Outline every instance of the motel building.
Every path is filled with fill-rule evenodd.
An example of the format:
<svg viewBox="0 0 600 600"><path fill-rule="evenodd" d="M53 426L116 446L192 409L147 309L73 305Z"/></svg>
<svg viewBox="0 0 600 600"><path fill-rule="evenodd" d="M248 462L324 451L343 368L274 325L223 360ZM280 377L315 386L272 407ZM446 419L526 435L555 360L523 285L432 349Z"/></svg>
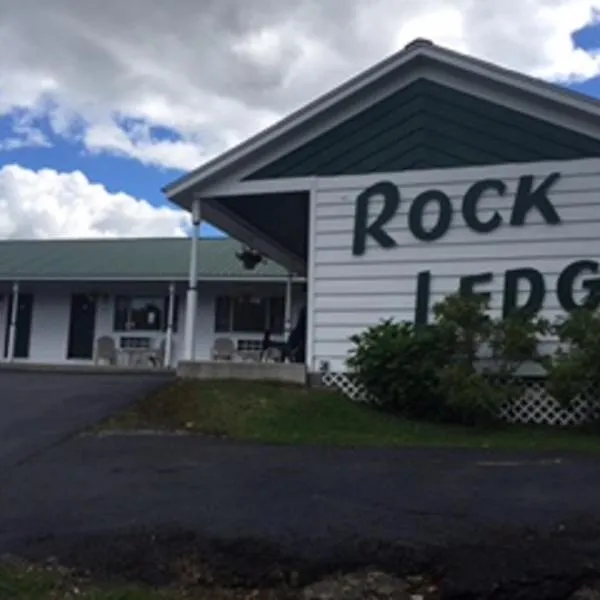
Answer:
<svg viewBox="0 0 600 600"><path fill-rule="evenodd" d="M181 243L188 246L186 266L169 271L164 242L144 243L138 262L120 273L120 281L110 273L121 268L99 242L88 255L90 273L100 268L107 286L94 285L100 295L95 333L116 331L115 300L120 293L166 296L169 284L176 285L178 321L172 360L188 364L207 359L215 334L217 301L222 286L264 288L264 295L296 298L282 305L286 332L303 303L307 303L306 371L343 377L350 336L385 318L426 322L436 301L460 289L488 293L494 314L504 314L515 307L532 306L551 318L577 307L600 282L600 103L596 100L418 39L399 52L163 189L170 201L190 212L196 234ZM32 360L70 360L65 348L76 289L84 283L74 272L67 281L23 282L23 290L34 294L29 351ZM230 261L241 243L269 259L251 272L238 268L226 281L204 271L213 260ZM200 223L209 222L237 241L219 260L212 256L218 243L197 240ZM21 271L2 273L8 287L20 285ZM289 273L295 282L293 293L285 293ZM52 257L43 250L39 265L46 265ZM32 242L22 253L37 252ZM108 248L127 242L104 242ZM83 253L70 260L84 260Z"/></svg>
<svg viewBox="0 0 600 600"><path fill-rule="evenodd" d="M184 327L186 319L186 292L189 280L190 244L186 238L151 239L131 239L0 241L0 353L5 363L79 367L108 365L122 368L175 367L184 355ZM216 339L229 339L238 358L255 358L261 348L264 330L271 330L273 342L285 340L305 300L304 278L292 276L273 261L263 261L252 270L245 269L238 259L240 244L232 239L200 239L195 247L197 288L193 357L198 360L212 361Z"/></svg>

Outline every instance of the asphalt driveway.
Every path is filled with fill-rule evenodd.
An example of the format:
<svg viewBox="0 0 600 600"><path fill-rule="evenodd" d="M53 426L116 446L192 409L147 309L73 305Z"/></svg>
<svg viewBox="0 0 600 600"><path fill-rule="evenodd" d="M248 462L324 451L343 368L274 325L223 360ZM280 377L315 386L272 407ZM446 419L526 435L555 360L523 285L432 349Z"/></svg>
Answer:
<svg viewBox="0 0 600 600"><path fill-rule="evenodd" d="M121 409L140 396L169 381L170 376L162 374L108 374L70 373L0 370L0 480L7 470L34 455Z"/></svg>
<svg viewBox="0 0 600 600"><path fill-rule="evenodd" d="M414 449L401 450L266 446L210 440L184 435L77 435L83 428L123 407L139 396L170 380L159 376L19 373L0 372L0 552L18 552L40 557L62 556L96 565L108 560L118 571L129 565L156 564L156 532L186 532L184 539L231 540L249 539L276 545L286 553L323 561L349 554L349 560L371 564L373 556L365 542L392 543L396 548L446 552L444 562L458 572L468 566L468 572L456 581L471 587L475 576L487 587L506 575L517 580L553 577L563 569L578 573L600 554L600 460L568 453L497 453L486 450ZM119 536L141 533L150 537L118 545ZM532 529L539 537L530 542Z"/></svg>
<svg viewBox="0 0 600 600"><path fill-rule="evenodd" d="M532 528L544 530L586 522L586 528L600 521L600 465L596 458L532 454L499 454L474 450L352 450L267 446L210 441L190 436L110 436L102 437L83 436L56 447L19 468L0 497L0 542L43 535L116 534L137 529L176 529L196 532L212 538L256 538L293 547L294 552L326 552L352 538L397 541L413 546L472 541L487 533Z"/></svg>

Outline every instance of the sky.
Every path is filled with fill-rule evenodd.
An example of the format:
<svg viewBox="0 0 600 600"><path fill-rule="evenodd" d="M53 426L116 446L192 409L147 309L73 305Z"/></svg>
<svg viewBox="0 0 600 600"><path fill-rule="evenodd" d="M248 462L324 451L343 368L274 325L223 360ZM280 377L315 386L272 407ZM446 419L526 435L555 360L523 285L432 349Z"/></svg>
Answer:
<svg viewBox="0 0 600 600"><path fill-rule="evenodd" d="M155 0L0 0L0 239L22 238L183 236L188 230L189 216L164 200L161 187L397 50L417 37L600 97L600 0L393 0ZM216 230L205 226L203 235L214 235Z"/></svg>

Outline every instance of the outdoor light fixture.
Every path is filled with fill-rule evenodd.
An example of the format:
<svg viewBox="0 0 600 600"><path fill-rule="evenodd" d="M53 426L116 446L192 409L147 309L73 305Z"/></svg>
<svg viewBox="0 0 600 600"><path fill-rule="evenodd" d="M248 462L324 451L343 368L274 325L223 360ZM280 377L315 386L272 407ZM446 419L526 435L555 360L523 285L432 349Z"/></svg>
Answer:
<svg viewBox="0 0 600 600"><path fill-rule="evenodd" d="M265 261L265 260L262 254L255 250L247 247L244 247L241 251L236 253L236 256L246 270L251 270L255 269L258 264Z"/></svg>

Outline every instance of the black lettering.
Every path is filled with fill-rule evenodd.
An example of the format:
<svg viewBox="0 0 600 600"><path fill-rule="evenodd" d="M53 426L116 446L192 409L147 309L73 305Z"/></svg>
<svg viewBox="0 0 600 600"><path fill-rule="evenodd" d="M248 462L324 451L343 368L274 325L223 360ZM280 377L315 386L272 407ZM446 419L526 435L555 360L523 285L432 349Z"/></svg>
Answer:
<svg viewBox="0 0 600 600"><path fill-rule="evenodd" d="M493 279L493 273L489 272L485 272L483 273L461 277L459 285L459 293L463 296L472 296L474 295L479 296L485 299L489 302L491 296L490 292L484 292L478 291L474 288L480 284L490 283Z"/></svg>
<svg viewBox="0 0 600 600"><path fill-rule="evenodd" d="M559 172L554 172L544 179L544 180L537 188L533 189L534 179L532 175L521 176L519 180L511 217L510 224L514 226L524 226L527 214L535 207L542 215L547 223L554 225L560 223L560 217L548 197L551 188L561 176Z"/></svg>
<svg viewBox="0 0 600 600"><path fill-rule="evenodd" d="M504 196L506 189L506 185L502 180L496 179L486 179L474 183L467 191L463 199L462 211L465 222L471 229L479 233L488 233L498 228L502 224L502 219L496 210L491 218L485 222L480 220L477 214L477 205L485 191L490 190L497 192L499 196Z"/></svg>
<svg viewBox="0 0 600 600"><path fill-rule="evenodd" d="M523 268L506 271L505 276L503 304L503 314L504 318L512 314L518 313L527 314L534 314L542 309L546 292L544 279L542 274L534 268ZM520 305L518 303L519 282L526 279L529 283L529 296L524 304Z"/></svg>
<svg viewBox="0 0 600 600"><path fill-rule="evenodd" d="M366 239L369 234L382 248L393 248L398 244L383 228L394 216L400 204L400 195L397 186L386 180L375 184L366 189L357 196L355 206L354 228L352 254L356 256L364 255L366 248ZM367 224L369 204L372 197L381 194L384 198L384 204L379 216L369 225Z"/></svg>
<svg viewBox="0 0 600 600"><path fill-rule="evenodd" d="M588 280L583 283L583 287L588 291L588 295L586 297L583 302L583 306L591 310L596 310L600 305L600 278L593 278L595 279Z"/></svg>
<svg viewBox="0 0 600 600"><path fill-rule="evenodd" d="M574 282L577 277L586 272L596 275L599 269L598 262L591 260L580 260L570 264L563 270L558 279L557 286L557 295L560 305L567 313L583 306L583 304L576 304L574 297ZM583 284L592 293L595 284L592 280Z"/></svg>
<svg viewBox="0 0 600 600"><path fill-rule="evenodd" d="M436 190L430 190L422 193L415 198L410 208L408 217L409 221L409 228L414 237L420 240L427 241L433 241L438 239L444 235L448 230L450 226L452 217L452 208L450 200L447 195L440 191ZM439 210L437 223L429 230L425 229L423 223L424 209L429 202L436 202L439 206Z"/></svg>
<svg viewBox="0 0 600 600"><path fill-rule="evenodd" d="M419 272L417 278L417 287L415 313L415 325L427 325L428 320L429 306L430 291L431 275L430 271Z"/></svg>

